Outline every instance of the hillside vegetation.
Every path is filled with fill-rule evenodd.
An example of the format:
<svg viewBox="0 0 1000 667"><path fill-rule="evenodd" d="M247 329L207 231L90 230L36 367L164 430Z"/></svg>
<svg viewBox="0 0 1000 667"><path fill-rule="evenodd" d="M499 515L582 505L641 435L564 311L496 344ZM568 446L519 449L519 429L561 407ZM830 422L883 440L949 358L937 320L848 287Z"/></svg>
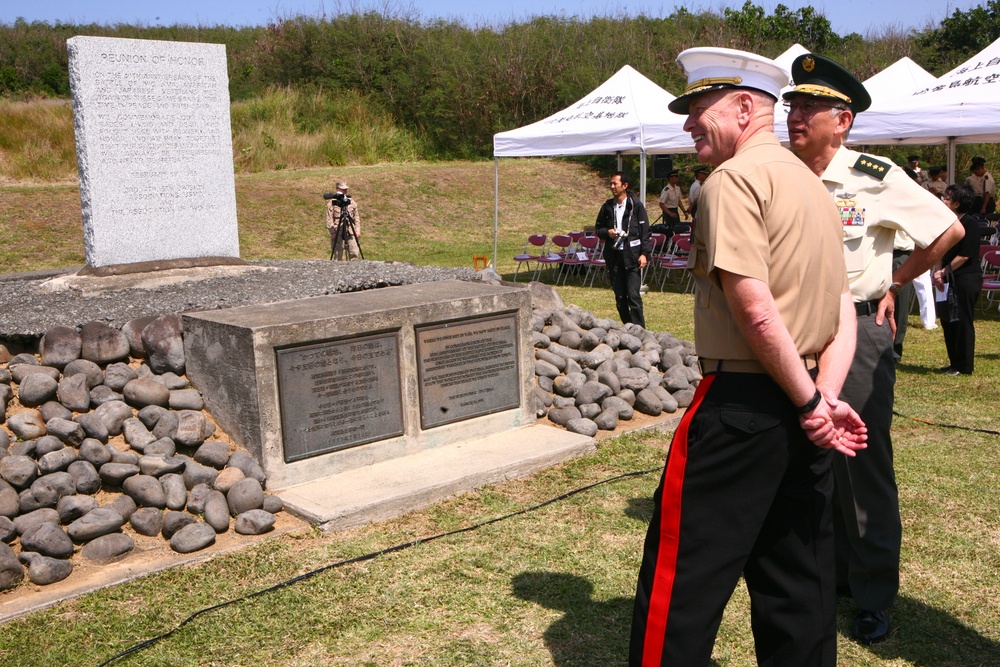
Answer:
<svg viewBox="0 0 1000 667"><path fill-rule="evenodd" d="M455 21L424 21L416 13L385 11L287 17L255 27L106 25L15 21L0 25L0 100L69 99L66 40L75 35L219 43L226 44L233 115L234 158L240 171L422 159L475 159L491 156L492 134L539 120L575 102L627 63L674 94L682 90L684 78L674 59L686 47L710 45L748 49L774 58L796 42L837 59L865 79L906 55L939 75L1000 33L999 0L987 3L993 14L955 12L951 18L910 35L890 28L868 36L835 34L828 19L810 6L793 11L779 4L770 15L748 0L740 10L694 13L681 8L666 16L576 18L540 16L501 25L469 25ZM57 180L70 177L75 169L69 109L0 106L0 178ZM975 39L961 31L971 15L977 22Z"/></svg>

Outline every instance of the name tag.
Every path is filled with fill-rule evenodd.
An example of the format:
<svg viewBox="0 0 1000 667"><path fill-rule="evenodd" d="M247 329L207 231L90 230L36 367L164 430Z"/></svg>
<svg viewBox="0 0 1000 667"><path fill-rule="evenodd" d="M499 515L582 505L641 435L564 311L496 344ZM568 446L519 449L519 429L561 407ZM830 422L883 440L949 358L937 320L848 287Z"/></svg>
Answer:
<svg viewBox="0 0 1000 667"><path fill-rule="evenodd" d="M630 247L636 247L640 245L641 243L641 239L634 239L629 242Z"/></svg>

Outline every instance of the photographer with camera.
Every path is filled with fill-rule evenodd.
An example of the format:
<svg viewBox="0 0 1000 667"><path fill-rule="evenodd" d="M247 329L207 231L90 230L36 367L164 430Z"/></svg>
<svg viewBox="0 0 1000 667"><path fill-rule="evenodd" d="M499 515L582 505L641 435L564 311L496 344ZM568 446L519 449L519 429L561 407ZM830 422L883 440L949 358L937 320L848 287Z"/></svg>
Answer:
<svg viewBox="0 0 1000 667"><path fill-rule="evenodd" d="M609 185L612 196L602 206L597 217L595 227L597 236L604 241L604 257L615 296L617 309L623 324L632 323L645 327L641 292L641 271L646 265L651 254L650 229L648 216L643 201L628 191L629 181L623 172L617 171L611 177Z"/></svg>
<svg viewBox="0 0 1000 667"><path fill-rule="evenodd" d="M360 246L361 227L357 204L347 194L349 187L346 182L338 181L336 185L336 192L323 194L327 202L326 225L331 235L331 259L341 260L345 259L344 255L346 250L348 260L364 259Z"/></svg>

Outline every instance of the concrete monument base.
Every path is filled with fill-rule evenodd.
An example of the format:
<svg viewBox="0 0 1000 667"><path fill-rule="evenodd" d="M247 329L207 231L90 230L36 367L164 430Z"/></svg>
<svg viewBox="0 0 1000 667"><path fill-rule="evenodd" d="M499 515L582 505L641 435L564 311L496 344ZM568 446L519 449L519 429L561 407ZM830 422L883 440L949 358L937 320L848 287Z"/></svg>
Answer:
<svg viewBox="0 0 1000 667"><path fill-rule="evenodd" d="M534 423L533 357L530 339L531 295L526 288L449 280L221 310L186 313L184 342L188 378L204 395L207 408L223 429L261 461L271 490L285 489L367 467L486 436L508 432Z"/></svg>
<svg viewBox="0 0 1000 667"><path fill-rule="evenodd" d="M596 444L593 438L538 423L533 426L428 450L406 457L386 461L286 489L278 492L286 510L316 525L327 532L387 519L420 509L447 498L488 485L527 476L539 470L595 450Z"/></svg>

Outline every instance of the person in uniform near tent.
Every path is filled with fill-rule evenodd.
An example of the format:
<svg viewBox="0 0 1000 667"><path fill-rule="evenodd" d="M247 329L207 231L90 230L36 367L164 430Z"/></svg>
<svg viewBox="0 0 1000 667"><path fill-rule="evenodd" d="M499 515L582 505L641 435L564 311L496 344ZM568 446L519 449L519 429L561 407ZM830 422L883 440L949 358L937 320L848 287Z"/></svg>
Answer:
<svg viewBox="0 0 1000 667"><path fill-rule="evenodd" d="M858 410L868 429L868 446L862 457L834 459L835 494L834 511L839 584L848 588L858 607L852 634L858 641L869 644L887 638L890 627L888 612L898 592L901 527L890 434L895 378L893 351L895 297L906 284L929 269L965 234L954 213L889 160L849 150L844 145L856 115L868 109L872 100L861 82L838 63L817 54L802 54L792 63L793 88L783 95L789 110L787 124L791 148L821 180L840 211L844 253L857 322L856 351L839 398ZM892 266L895 231L902 229L915 244L911 254L895 271Z"/></svg>

